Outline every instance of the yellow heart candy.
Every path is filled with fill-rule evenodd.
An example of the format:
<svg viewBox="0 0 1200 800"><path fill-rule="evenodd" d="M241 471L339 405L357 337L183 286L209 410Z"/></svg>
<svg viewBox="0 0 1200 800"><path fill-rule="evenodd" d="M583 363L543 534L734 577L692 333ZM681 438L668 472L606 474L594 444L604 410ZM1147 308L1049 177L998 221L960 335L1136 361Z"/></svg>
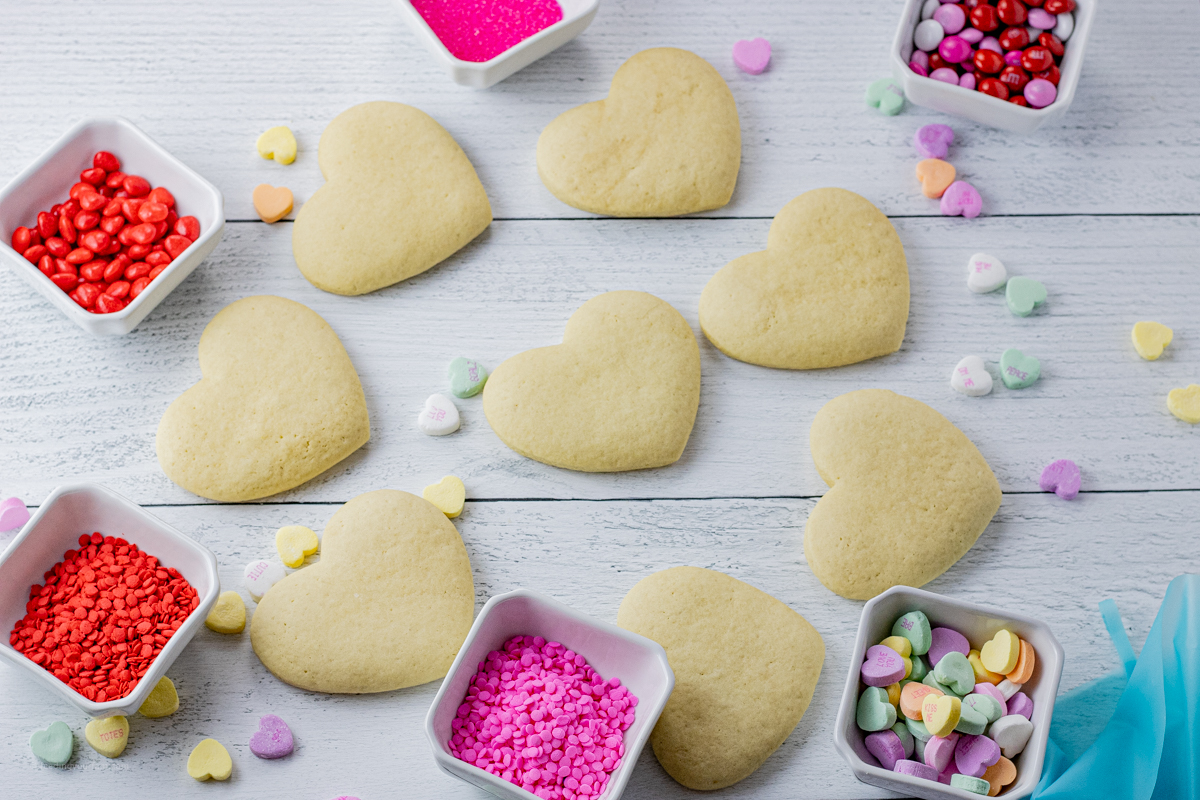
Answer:
<svg viewBox="0 0 1200 800"><path fill-rule="evenodd" d="M956 175L954 166L940 159L925 159L917 163L916 170L916 175L922 186L923 194L927 197L933 199L941 198L949 186L954 182Z"/></svg>
<svg viewBox="0 0 1200 800"><path fill-rule="evenodd" d="M244 602L237 591L226 591L221 593L214 607L205 620L205 625L215 632L225 634L233 634L240 633L244 630L246 619L246 612Z"/></svg>
<svg viewBox="0 0 1200 800"><path fill-rule="evenodd" d="M293 134L287 126L277 126L269 129L260 135L255 145L260 156L265 159L272 159L281 164L290 164L295 160L297 152L297 143Z"/></svg>
<svg viewBox="0 0 1200 800"><path fill-rule="evenodd" d="M163 676L148 696L139 709L139 713L148 718L159 718L171 715L179 709L179 698L173 683L168 677Z"/></svg>
<svg viewBox="0 0 1200 800"><path fill-rule="evenodd" d="M960 719L961 713L961 700L951 695L926 695L921 707L922 720L931 734L935 736L945 737L954 730Z"/></svg>
<svg viewBox="0 0 1200 800"><path fill-rule="evenodd" d="M1132 330L1132 340L1136 350L1143 359L1152 361L1158 359L1164 349L1173 340L1173 329L1156 322L1140 321L1135 324Z"/></svg>
<svg viewBox="0 0 1200 800"><path fill-rule="evenodd" d="M1010 631L1002 629L989 641L984 644L980 652L980 659L984 667L991 672L1006 675L1014 670L1020 655L1020 639Z"/></svg>
<svg viewBox="0 0 1200 800"><path fill-rule="evenodd" d="M190 776L199 781L215 780L220 781L228 780L232 771L232 760L224 746L214 739L209 738L203 740L194 748L187 761L187 771Z"/></svg>
<svg viewBox="0 0 1200 800"><path fill-rule="evenodd" d="M900 702L902 691L900 684L897 682L886 687L889 701L891 704L898 707Z"/></svg>
<svg viewBox="0 0 1200 800"><path fill-rule="evenodd" d="M94 719L85 726L85 738L89 745L103 756L110 758L116 758L124 751L128 742L129 726L127 718L123 716L115 716L101 719Z"/></svg>
<svg viewBox="0 0 1200 800"><path fill-rule="evenodd" d="M912 653L912 644L906 637L892 635L882 640L879 644L890 648L904 658L910 658Z"/></svg>
<svg viewBox="0 0 1200 800"><path fill-rule="evenodd" d="M1170 391L1168 397L1168 408L1174 416L1190 424L1200 423L1200 385L1192 384L1185 388L1178 388Z"/></svg>
<svg viewBox="0 0 1200 800"><path fill-rule="evenodd" d="M1004 675L992 672L983 665L979 650L970 650L968 656L968 660L972 667L976 678L976 683L989 683L993 685L997 685L1004 679Z"/></svg>
<svg viewBox="0 0 1200 800"><path fill-rule="evenodd" d="M465 499L465 487L462 481L454 476L446 476L438 483L425 487L423 491L423 498L438 508L450 518L457 518L463 510Z"/></svg>
<svg viewBox="0 0 1200 800"><path fill-rule="evenodd" d="M319 541L315 532L305 526L293 525L280 528L276 535L275 543L281 559L285 565L291 568L297 568L303 565L305 557L316 553L319 547Z"/></svg>
<svg viewBox="0 0 1200 800"><path fill-rule="evenodd" d="M275 187L268 184L261 184L253 190L252 199L256 211L265 223L275 223L292 211L294 199L291 191L285 187Z"/></svg>

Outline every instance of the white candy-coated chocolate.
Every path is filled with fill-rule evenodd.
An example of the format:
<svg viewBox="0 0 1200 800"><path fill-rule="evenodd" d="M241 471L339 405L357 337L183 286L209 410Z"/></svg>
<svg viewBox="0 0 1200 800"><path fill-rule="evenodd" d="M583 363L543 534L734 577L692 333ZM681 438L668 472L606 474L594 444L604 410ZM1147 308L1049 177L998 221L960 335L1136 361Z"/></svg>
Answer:
<svg viewBox="0 0 1200 800"><path fill-rule="evenodd" d="M963 358L955 368L951 378L950 385L954 390L971 397L979 397L989 394L993 387L993 380L986 368L984 360L980 357L971 355Z"/></svg>
<svg viewBox="0 0 1200 800"><path fill-rule="evenodd" d="M1057 23L1053 29L1053 34L1059 38L1064 43L1068 40L1073 32L1075 23L1073 15L1070 11L1062 14L1057 15Z"/></svg>
<svg viewBox="0 0 1200 800"><path fill-rule="evenodd" d="M244 571L244 582L247 590L255 602L260 601L270 588L286 576L285 568L281 563L267 560L256 560L247 565Z"/></svg>
<svg viewBox="0 0 1200 800"><path fill-rule="evenodd" d="M990 255L983 253L977 253L972 255L968 263L968 274L967 285L972 292L982 294L994 291L1004 286L1007 281L1007 271L1001 261Z"/></svg>
<svg viewBox="0 0 1200 800"><path fill-rule="evenodd" d="M934 13L941 6L941 0L926 0L922 7L921 16L921 20L927 20L932 18Z"/></svg>
<svg viewBox="0 0 1200 800"><path fill-rule="evenodd" d="M945 36L944 27L934 19L929 19L921 22L917 25L914 34L914 45L920 50L928 52L933 51L940 43Z"/></svg>
<svg viewBox="0 0 1200 800"><path fill-rule="evenodd" d="M418 426L425 434L433 436L444 436L459 430L461 422L459 413L453 401L444 394L433 394L426 400L425 405L418 418Z"/></svg>

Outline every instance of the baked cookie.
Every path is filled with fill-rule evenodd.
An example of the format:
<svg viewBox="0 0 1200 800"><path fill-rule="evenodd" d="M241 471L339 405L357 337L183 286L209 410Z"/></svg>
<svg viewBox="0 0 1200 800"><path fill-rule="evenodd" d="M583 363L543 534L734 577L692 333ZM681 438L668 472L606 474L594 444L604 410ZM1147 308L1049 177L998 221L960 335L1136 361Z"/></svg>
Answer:
<svg viewBox="0 0 1200 800"><path fill-rule="evenodd" d="M897 233L885 215L863 197L843 189L829 188L808 191L786 204L770 225L767 249L739 257L720 269L702 291L699 314L702 332L722 352L735 359L764 366L789 369L811 369L841 366L896 352L903 341L909 307L909 280L905 253Z"/></svg>
<svg viewBox="0 0 1200 800"><path fill-rule="evenodd" d="M372 693L418 685L444 677L473 622L474 592L471 565L459 533L440 510L417 496L401 491L383 490L359 495L339 509L330 520L322 537L320 562L293 573L274 585L259 603L251 621L251 644L263 664L279 679L305 690L334 693Z"/></svg>
<svg viewBox="0 0 1200 800"><path fill-rule="evenodd" d="M675 688L650 738L655 755L669 775L688 788L708 791L727 787L749 776L786 740L807 710L822 668L825 651L821 636L802 616L772 596L720 572L685 566L661 571L640 581L623 600L617 617L619 626L658 642L664 648L675 677Z"/></svg>
<svg viewBox="0 0 1200 800"><path fill-rule="evenodd" d="M489 424L504 443L522 455L558 467L587 472L613 472L665 466L678 461L686 445L697 413L700 387L699 347L690 326L672 306L648 293L616 290L590 299L572 315L565 329L562 344L526 351L504 361L490 375L483 391L483 405Z"/></svg>
<svg viewBox="0 0 1200 800"><path fill-rule="evenodd" d="M199 342L199 357L202 379L169 405L158 426L156 445L159 462L168 479L202 497L225 502L253 500L294 488L334 466L367 442L371 431L364 394L356 371L336 334L320 316L300 303L274 296L254 296L231 303L209 322Z"/></svg>
<svg viewBox="0 0 1200 800"><path fill-rule="evenodd" d="M851 392L831 400L817 413L810 431L810 450L819 473L830 488L808 516L804 537L804 551L811 570L826 587L848 599L867 600L895 585L919 587L942 574L971 548L999 508L1001 497L999 484L980 452L965 435L937 411L916 400L880 388Z"/></svg>
<svg viewBox="0 0 1200 800"><path fill-rule="evenodd" d="M585 211L621 217L654 217L675 216L720 208L730 202L740 166L741 139L736 103L726 83L709 63L689 51L673 48L654 48L637 53L617 69L607 99L581 105L560 115L543 130L537 145L537 165L542 182L562 202Z"/></svg>
<svg viewBox="0 0 1200 800"><path fill-rule="evenodd" d="M470 161L451 135L426 113L405 104L379 101L355 106L337 116L322 133L317 157L327 183L313 194L296 217L292 234L293 253L299 269L315 287L340 295L360 295L397 283L425 271L454 254L488 227L492 218L489 201Z"/></svg>

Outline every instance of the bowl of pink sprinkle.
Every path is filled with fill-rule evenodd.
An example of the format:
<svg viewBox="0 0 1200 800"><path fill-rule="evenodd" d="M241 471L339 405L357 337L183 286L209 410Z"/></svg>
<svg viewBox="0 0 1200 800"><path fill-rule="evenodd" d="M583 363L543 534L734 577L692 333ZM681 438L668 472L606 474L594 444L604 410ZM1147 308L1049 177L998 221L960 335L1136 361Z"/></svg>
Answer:
<svg viewBox="0 0 1200 800"><path fill-rule="evenodd" d="M589 617L538 593L521 589L492 597L481 611L440 688L426 719L426 732L440 769L502 798L556 800L618 800L675 684L664 649L653 641Z"/></svg>
<svg viewBox="0 0 1200 800"><path fill-rule="evenodd" d="M426 47L445 68L456 83L477 88L487 88L506 78L574 38L588 26L597 12L600 0L396 0L406 21Z"/></svg>

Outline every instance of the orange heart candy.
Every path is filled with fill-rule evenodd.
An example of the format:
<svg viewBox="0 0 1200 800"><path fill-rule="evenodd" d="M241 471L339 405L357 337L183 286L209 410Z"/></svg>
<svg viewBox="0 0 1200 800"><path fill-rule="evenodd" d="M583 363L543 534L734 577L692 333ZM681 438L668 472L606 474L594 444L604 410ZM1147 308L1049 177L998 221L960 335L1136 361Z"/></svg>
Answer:
<svg viewBox="0 0 1200 800"><path fill-rule="evenodd" d="M955 181L956 171L953 165L940 159L924 159L916 165L916 176L921 183L923 193L926 197L934 199L941 198L948 187Z"/></svg>
<svg viewBox="0 0 1200 800"><path fill-rule="evenodd" d="M1014 763L1006 757L1001 756L999 760L987 769L982 778L989 782L989 789L988 796L992 797L997 796L1002 789L1015 781L1017 773Z"/></svg>
<svg viewBox="0 0 1200 800"><path fill-rule="evenodd" d="M254 189L252 197L255 209L264 222L273 223L281 219L293 210L293 196L291 191L285 187L274 187L268 184L260 184Z"/></svg>

